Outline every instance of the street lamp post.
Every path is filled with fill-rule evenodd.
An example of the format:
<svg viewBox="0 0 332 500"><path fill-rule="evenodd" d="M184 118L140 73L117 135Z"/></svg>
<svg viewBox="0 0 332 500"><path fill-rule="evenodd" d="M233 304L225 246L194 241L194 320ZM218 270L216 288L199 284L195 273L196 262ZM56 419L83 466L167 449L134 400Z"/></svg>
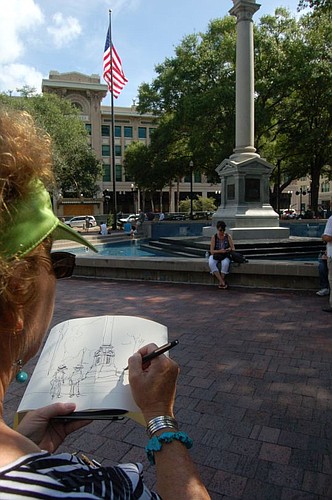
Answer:
<svg viewBox="0 0 332 500"><path fill-rule="evenodd" d="M301 216L302 214L302 196L304 196L309 192L308 188L304 188L300 187L299 191L296 191L296 195L299 195L300 197L300 209L299 211Z"/></svg>
<svg viewBox="0 0 332 500"><path fill-rule="evenodd" d="M108 215L110 211L111 193L108 189L106 189L103 191L104 203L104 213L106 213Z"/></svg>
<svg viewBox="0 0 332 500"><path fill-rule="evenodd" d="M53 202L54 208L56 205L57 212L58 215L58 211L61 205L63 200L63 196L62 192L58 192L55 196L56 202L56 204ZM54 198L53 199L54 201Z"/></svg>
<svg viewBox="0 0 332 500"><path fill-rule="evenodd" d="M190 172L190 219L193 219L193 169L194 163L192 160L189 162Z"/></svg>
<svg viewBox="0 0 332 500"><path fill-rule="evenodd" d="M288 208L289 210L292 206L291 203L293 191L292 190L288 190L290 191L287 191L288 197Z"/></svg>
<svg viewBox="0 0 332 500"><path fill-rule="evenodd" d="M221 192L220 190L216 190L215 192L217 203L217 205L218 207L221 203ZM219 202L220 200L220 204Z"/></svg>
<svg viewBox="0 0 332 500"><path fill-rule="evenodd" d="M137 214L136 213L135 198L135 186L132 182L131 186L131 190L133 199L133 213Z"/></svg>

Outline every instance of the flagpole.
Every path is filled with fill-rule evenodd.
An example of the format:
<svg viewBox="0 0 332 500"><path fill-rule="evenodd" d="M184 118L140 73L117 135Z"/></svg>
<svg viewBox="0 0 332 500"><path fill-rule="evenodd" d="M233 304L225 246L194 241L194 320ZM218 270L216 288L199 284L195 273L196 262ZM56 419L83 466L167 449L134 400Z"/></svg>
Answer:
<svg viewBox="0 0 332 500"><path fill-rule="evenodd" d="M117 227L117 205L116 182L115 156L114 135L114 103L113 73L112 69L113 65L112 58L113 57L112 50L113 44L112 40L111 21L111 15L112 11L109 9L109 26L110 48L110 57L111 79L111 135L111 151L112 173L113 199L113 221L112 228L115 230Z"/></svg>

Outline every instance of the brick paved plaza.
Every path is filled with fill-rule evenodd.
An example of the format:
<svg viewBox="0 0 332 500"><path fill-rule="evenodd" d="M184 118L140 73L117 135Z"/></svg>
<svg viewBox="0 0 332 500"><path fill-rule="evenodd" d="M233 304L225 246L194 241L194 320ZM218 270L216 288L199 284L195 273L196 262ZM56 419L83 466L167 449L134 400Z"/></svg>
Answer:
<svg viewBox="0 0 332 500"><path fill-rule="evenodd" d="M111 314L139 315L168 325L170 340L179 338L180 344L170 354L181 366L178 388L176 415L182 429L194 439L192 454L213 499L319 499L332 498L332 316L321 311L321 307L327 304L327 298L319 298L311 293L276 292L234 288L224 291L211 286L134 282L96 281L80 279L59 282L54 324L72 317ZM146 482L152 487L154 483L154 470L148 465L143 448L147 440L145 430L130 420L118 422L96 421L86 428L70 436L62 450L79 451L103 463L133 461L144 462ZM8 393L6 420L11 421L24 389L15 382ZM32 371L34 363L30 362L27 371Z"/></svg>

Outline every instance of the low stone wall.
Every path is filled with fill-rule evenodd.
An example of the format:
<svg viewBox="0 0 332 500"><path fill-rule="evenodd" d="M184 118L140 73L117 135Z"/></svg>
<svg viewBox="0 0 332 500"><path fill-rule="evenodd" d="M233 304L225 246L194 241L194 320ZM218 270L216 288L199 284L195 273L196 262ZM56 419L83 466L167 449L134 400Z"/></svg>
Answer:
<svg viewBox="0 0 332 500"><path fill-rule="evenodd" d="M187 221L173 221L151 222L145 222L142 227L144 238L152 239L156 240L165 237L187 237L202 236L203 232L203 228L211 226L212 220L198 221L185 220ZM320 238L323 233L327 221L324 219L309 219L305 220L280 220L279 227L283 229L288 228L290 236L305 237L316 237ZM212 232L209 237L214 233Z"/></svg>
<svg viewBox="0 0 332 500"><path fill-rule="evenodd" d="M195 284L216 285L216 280L209 272L207 261L199 258L195 259L163 257L157 258L141 257L137 258L131 257L103 257L82 255L77 257L74 275L78 277L126 280L167 282ZM276 289L315 290L319 289L318 263L304 262L278 261L255 260L248 263L239 265L233 264L231 272L227 279L228 283L233 286Z"/></svg>

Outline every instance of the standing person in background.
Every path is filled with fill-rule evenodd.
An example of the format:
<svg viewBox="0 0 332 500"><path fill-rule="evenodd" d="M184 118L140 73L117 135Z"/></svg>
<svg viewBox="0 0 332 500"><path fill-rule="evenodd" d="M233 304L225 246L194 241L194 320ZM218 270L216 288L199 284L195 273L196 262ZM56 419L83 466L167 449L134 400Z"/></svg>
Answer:
<svg viewBox="0 0 332 500"><path fill-rule="evenodd" d="M217 228L217 233L211 237L210 246L209 266L211 274L215 276L219 283L218 288L227 290L228 286L225 281L225 276L229 273L229 269L231 261L229 257L229 252L235 249L233 241L230 235L225 232L226 226L225 221L218 221L216 226ZM217 266L220 265L220 268Z"/></svg>
<svg viewBox="0 0 332 500"><path fill-rule="evenodd" d="M141 233L142 231L142 226L145 220L145 213L141 210L139 210L139 214L136 225L137 232Z"/></svg>
<svg viewBox="0 0 332 500"><path fill-rule="evenodd" d="M327 256L328 278L330 291L329 300L329 306L322 309L324 312L328 312L332 313L332 214L328 220L325 227L324 232L322 236L323 241L325 241L327 245L327 251L326 249Z"/></svg>
<svg viewBox="0 0 332 500"><path fill-rule="evenodd" d="M90 221L88 216L86 216L85 219L85 227L87 231L89 231L90 225Z"/></svg>
<svg viewBox="0 0 332 500"><path fill-rule="evenodd" d="M108 234L108 231L107 226L105 222L101 222L100 225L100 234L103 235L103 236Z"/></svg>
<svg viewBox="0 0 332 500"><path fill-rule="evenodd" d="M132 239L135 237L136 233L137 233L136 228L134 225L132 225L130 231L130 235Z"/></svg>
<svg viewBox="0 0 332 500"><path fill-rule="evenodd" d="M148 220L149 221L153 221L155 216L153 212L149 211L150 212L147 212L146 216Z"/></svg>
<svg viewBox="0 0 332 500"><path fill-rule="evenodd" d="M164 354L142 366L142 357L157 349L153 343L143 347L128 360L130 384L133 396L145 419L150 439L147 447L149 460L156 465L158 494L149 491L143 480L142 465L135 463L104 467L68 453L54 453L69 434L90 422L84 421L55 421L54 417L68 415L76 409L73 403L57 403L27 413L15 431L6 424L3 416L5 395L9 384L14 381L23 382L29 377L22 367L39 351L48 330L53 314L57 279L71 277L75 263L75 255L65 252L51 252L53 241L67 238L97 251L91 244L54 215L46 185L50 188L53 182L51 141L49 137L37 129L32 119L27 113L7 110L0 107L0 499L15 499L105 499L158 499L160 494L163 499L206 500L210 498L187 451L192 443L189 437L179 430L173 411L179 366Z"/></svg>
<svg viewBox="0 0 332 500"><path fill-rule="evenodd" d="M141 210L139 210L138 222L139 222L141 226L145 220L145 215L143 211Z"/></svg>
<svg viewBox="0 0 332 500"><path fill-rule="evenodd" d="M329 295L330 291L328 277L327 256L326 250L319 258L318 270L319 272L320 290L316 292L316 295L321 296L325 296Z"/></svg>

